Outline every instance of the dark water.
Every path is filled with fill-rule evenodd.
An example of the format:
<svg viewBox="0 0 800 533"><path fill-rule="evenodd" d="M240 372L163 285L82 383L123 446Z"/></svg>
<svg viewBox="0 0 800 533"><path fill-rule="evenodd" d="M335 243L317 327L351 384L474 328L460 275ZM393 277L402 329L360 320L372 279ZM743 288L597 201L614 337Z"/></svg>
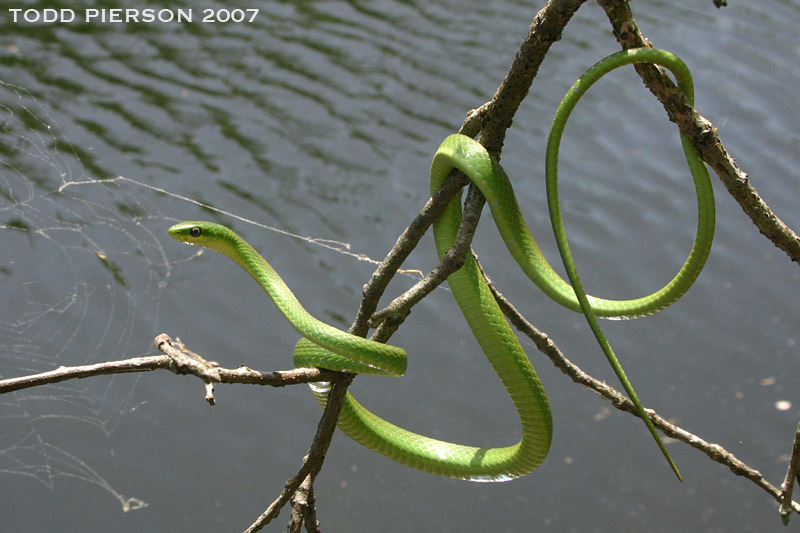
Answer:
<svg viewBox="0 0 800 533"><path fill-rule="evenodd" d="M0 374L8 377L72 365L153 353L152 338L163 331L180 337L195 350L230 367L288 368L296 336L246 276L222 258L180 246L166 237L165 228L179 219L212 218L232 226L265 253L312 313L336 325L349 326L364 284L379 261L427 198L426 170L439 141L458 127L466 111L487 101L509 66L539 2L253 2L243 7L261 9L252 23L200 23L201 9L226 7L212 2L194 8L194 23L14 24L6 8L0 9L0 160L0 298ZM244 529L275 496L304 455L320 412L308 391L218 386L218 406L208 408L197 380L159 373L94 379L4 396L0 401L0 529L7 531L234 531ZM554 447L541 469L518 481L488 486L442 479L399 466L339 435L316 486L319 516L328 531L778 531L776 504L759 489L680 443L668 445L686 480L677 484L640 422L610 410L603 401L569 381L531 347L529 351L549 394L555 422ZM797 266L761 237L713 176L717 195L718 235L706 269L693 289L675 307L648 319L605 326L644 402L707 440L722 444L777 485L782 479L798 416ZM690 183L674 128L632 72L621 72L601 82L578 108L562 147L562 195L572 242L587 287L602 296L631 297L659 287L680 267L691 241L694 210ZM725 144L771 206L792 227L798 228L798 26L800 8L795 1L735 2L719 11L708 1L633 3L638 22L652 43L681 55L695 74L697 108L716 125ZM388 419L440 438L491 446L516 440L516 418L445 290L420 304L394 340L410 353L409 373L404 379L358 378L353 391ZM558 257L546 218L542 157L550 119L565 89L592 63L617 49L603 11L590 2L582 8L548 56L507 140L503 159L535 235L549 258ZM486 213L475 247L500 288L584 370L615 382L581 318L544 299L511 262ZM434 265L433 243L427 238L405 267L425 271ZM414 281L407 276L391 285L395 296ZM124 514L121 504L142 505L148 506Z"/></svg>

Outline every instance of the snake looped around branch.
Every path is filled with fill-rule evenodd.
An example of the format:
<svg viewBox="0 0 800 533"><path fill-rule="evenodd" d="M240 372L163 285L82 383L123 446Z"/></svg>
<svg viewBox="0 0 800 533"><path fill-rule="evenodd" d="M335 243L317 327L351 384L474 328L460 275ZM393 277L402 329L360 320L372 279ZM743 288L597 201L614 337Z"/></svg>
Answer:
<svg viewBox="0 0 800 533"><path fill-rule="evenodd" d="M714 198L707 170L688 139L681 134L681 141L696 190L698 210L697 232L690 254L679 272L667 285L653 294L632 300L608 300L587 296L581 283L567 241L558 198L557 167L560 140L568 118L577 101L595 81L616 68L633 63L651 63L665 66L673 73L689 104L693 106L693 83L688 69L678 57L661 49L641 48L614 53L595 64L571 87L555 114L547 144L546 175L548 204L555 237L570 282L563 280L550 266L528 230L505 172L477 141L462 135L449 135L434 155L430 175L431 195L454 168L463 172L484 194L502 238L510 252L527 276L548 296L565 307L584 314L603 351L674 472L680 478L677 469L617 359L598 322L598 318L632 318L652 314L674 303L689 289L701 271L709 254L714 231ZM530 361L496 303L472 254L468 254L465 265L448 277L449 286L476 339L509 394L521 420L522 438L517 444L495 448L481 448L440 441L402 429L366 410L349 392L337 426L357 442L405 465L439 475L476 481L501 481L525 475L539 466L549 451L552 434L552 419L547 397ZM303 338L296 344L294 364L357 373L399 376L406 371L406 354L403 349L354 336L317 320L306 311L271 266L246 242L227 227L208 222L187 221L172 226L168 233L177 240L209 248L226 255L250 273ZM452 246L461 220L460 200L456 197L434 223L434 237L440 260ZM324 405L327 397L324 388L312 387L319 402Z"/></svg>

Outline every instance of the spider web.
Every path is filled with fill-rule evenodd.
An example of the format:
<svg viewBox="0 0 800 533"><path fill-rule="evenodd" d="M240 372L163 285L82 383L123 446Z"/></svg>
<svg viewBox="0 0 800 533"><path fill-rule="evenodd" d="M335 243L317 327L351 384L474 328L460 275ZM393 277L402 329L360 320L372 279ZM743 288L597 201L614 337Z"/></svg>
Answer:
<svg viewBox="0 0 800 533"><path fill-rule="evenodd" d="M348 243L302 236L239 217L166 190L127 177L95 179L77 150L59 129L56 121L29 90L0 81L0 298L4 304L0 309L0 379L36 374L63 366L81 365L153 354L144 340L153 338L158 327L161 297L173 268L164 248L164 228L177 220L161 213L159 206L183 201L367 262L378 263L365 255L352 252ZM140 407L133 394L142 375L134 374L64 382L31 388L0 396L0 475L28 476L52 489L58 478L73 478L102 487L119 501L124 511L140 509L149 504L140 498L124 495L88 464L79 451L88 430L109 438L125 415Z"/></svg>

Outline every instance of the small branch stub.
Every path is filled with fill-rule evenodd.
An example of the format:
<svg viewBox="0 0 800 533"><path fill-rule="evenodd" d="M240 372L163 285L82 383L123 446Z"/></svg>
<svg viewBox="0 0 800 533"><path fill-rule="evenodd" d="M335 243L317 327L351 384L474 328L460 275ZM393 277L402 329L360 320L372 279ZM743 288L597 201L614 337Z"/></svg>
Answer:
<svg viewBox="0 0 800 533"><path fill-rule="evenodd" d="M208 403L213 406L215 402L213 383L221 381L220 369L218 363L211 361L207 361L199 355L187 349L179 340L175 344L167 334L162 333L154 339L155 346L172 360L171 370L178 374L189 374L198 376L205 382L205 398Z"/></svg>

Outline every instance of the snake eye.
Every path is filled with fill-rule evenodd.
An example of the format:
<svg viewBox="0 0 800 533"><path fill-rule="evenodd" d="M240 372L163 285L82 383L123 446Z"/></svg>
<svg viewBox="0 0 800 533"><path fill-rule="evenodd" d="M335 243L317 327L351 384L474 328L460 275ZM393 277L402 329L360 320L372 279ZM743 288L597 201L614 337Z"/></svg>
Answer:
<svg viewBox="0 0 800 533"><path fill-rule="evenodd" d="M200 236L202 232L201 228L196 226L192 227L189 231L190 236L194 238L196 238Z"/></svg>

